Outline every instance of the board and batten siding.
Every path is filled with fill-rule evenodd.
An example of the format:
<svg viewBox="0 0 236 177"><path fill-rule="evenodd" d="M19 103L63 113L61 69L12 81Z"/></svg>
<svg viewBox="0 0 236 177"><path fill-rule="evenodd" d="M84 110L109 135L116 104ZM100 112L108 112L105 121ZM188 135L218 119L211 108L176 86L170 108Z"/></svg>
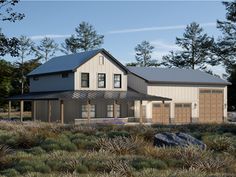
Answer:
<svg viewBox="0 0 236 177"><path fill-rule="evenodd" d="M154 95L171 98L172 99L171 104L171 112L170 117L174 119L174 114L175 103L191 103L192 111L192 118L198 118L199 116L199 90L202 89L219 89L224 90L224 117L228 116L227 115L227 86L214 86L208 85L210 86L206 86L182 85L184 86L178 85L149 85L147 89L148 89L148 94L153 95ZM152 103L148 103L151 104L149 106L152 110ZM152 115L148 116L152 118Z"/></svg>
<svg viewBox="0 0 236 177"><path fill-rule="evenodd" d="M38 77L38 80L34 80L32 75L30 78L30 92L36 92L53 91L71 90L74 90L74 72L73 74L72 72L68 74L68 77L64 78L63 79L61 73L55 74L51 74L39 76L35 76Z"/></svg>
<svg viewBox="0 0 236 177"><path fill-rule="evenodd" d="M79 67L77 69L75 72L75 76L74 80L75 84L75 90L105 90L122 91L126 91L127 89L127 75L116 63L111 61L113 60L107 58L107 56L106 56L101 53L99 53L85 63ZM106 75L106 88L98 88L98 73L105 73ZM89 73L89 88L85 88L81 87L81 73ZM122 78L121 84L122 84L121 88L114 88L114 74L121 74L121 80ZM99 58L100 56L104 56L104 64L100 64L99 62Z"/></svg>

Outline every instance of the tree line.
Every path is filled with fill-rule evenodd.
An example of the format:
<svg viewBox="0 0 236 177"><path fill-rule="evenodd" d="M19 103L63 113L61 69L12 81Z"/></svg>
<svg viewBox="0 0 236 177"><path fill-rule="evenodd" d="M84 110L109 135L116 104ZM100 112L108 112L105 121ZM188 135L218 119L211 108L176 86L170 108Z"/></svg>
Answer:
<svg viewBox="0 0 236 177"><path fill-rule="evenodd" d="M154 67L172 67L194 69L199 69L209 73L213 73L207 66L212 66L223 65L226 71L228 79L234 85L229 88L229 104L236 106L236 92L234 94L236 74L236 0L229 2L222 2L226 9L226 17L225 21L217 20L217 27L222 33L222 35L215 39L214 37L208 35L198 23L194 22L186 26L186 28L182 36L176 38L176 45L180 48L175 51L171 51L160 60L152 57L155 47L148 41L144 40L134 48L135 52L135 61L127 64L129 66ZM8 38L1 30L0 33L0 62L1 67L0 72L1 76L0 81L0 108L5 104L4 98L13 94L22 94L28 92L29 86L27 78L27 74L34 69L54 56L59 51L65 54L71 54L98 48L104 43L104 35L98 34L94 27L90 24L86 22L81 22L78 27L75 28L75 33L65 39L62 44L57 44L52 38L46 37L41 40L37 46L29 37L24 36ZM13 22L21 20L25 17L26 14L15 12L13 8L20 0L4 0L0 2L0 20L3 22ZM17 62L11 63L2 58L8 55L18 59Z"/></svg>

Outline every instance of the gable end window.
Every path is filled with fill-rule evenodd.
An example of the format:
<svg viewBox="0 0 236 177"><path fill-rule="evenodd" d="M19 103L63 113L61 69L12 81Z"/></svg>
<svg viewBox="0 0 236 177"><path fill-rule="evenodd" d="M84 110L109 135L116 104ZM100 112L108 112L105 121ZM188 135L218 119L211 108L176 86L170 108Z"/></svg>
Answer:
<svg viewBox="0 0 236 177"><path fill-rule="evenodd" d="M69 73L65 73L67 72L61 74L62 79L63 78L68 78L69 77Z"/></svg>
<svg viewBox="0 0 236 177"><path fill-rule="evenodd" d="M121 74L114 74L114 88L121 88Z"/></svg>
<svg viewBox="0 0 236 177"><path fill-rule="evenodd" d="M89 73L81 73L81 87L85 88L89 88Z"/></svg>
<svg viewBox="0 0 236 177"><path fill-rule="evenodd" d="M98 88L106 88L106 74L102 73L98 73Z"/></svg>
<svg viewBox="0 0 236 177"><path fill-rule="evenodd" d="M99 56L99 63L100 65L104 65L104 56Z"/></svg>

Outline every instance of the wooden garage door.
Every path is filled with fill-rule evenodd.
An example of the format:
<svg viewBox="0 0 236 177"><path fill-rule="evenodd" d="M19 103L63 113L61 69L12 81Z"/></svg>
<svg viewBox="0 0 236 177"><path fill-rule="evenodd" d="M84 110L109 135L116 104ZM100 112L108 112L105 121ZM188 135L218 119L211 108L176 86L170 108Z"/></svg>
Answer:
<svg viewBox="0 0 236 177"><path fill-rule="evenodd" d="M199 99L199 122L206 123L222 122L223 120L223 90L211 90L207 89L209 90L200 90Z"/></svg>
<svg viewBox="0 0 236 177"><path fill-rule="evenodd" d="M170 104L163 104L159 103L155 103L153 104L152 117L153 123L165 124L169 124L170 122Z"/></svg>
<svg viewBox="0 0 236 177"><path fill-rule="evenodd" d="M175 123L183 124L188 123L192 122L191 121L191 104L189 103L178 103L176 104L175 105Z"/></svg>

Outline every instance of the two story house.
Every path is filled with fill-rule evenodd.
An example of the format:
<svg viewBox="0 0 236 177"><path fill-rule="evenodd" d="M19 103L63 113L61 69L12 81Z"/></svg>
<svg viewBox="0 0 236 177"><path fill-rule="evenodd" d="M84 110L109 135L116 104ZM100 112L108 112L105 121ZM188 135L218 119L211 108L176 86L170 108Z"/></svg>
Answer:
<svg viewBox="0 0 236 177"><path fill-rule="evenodd" d="M137 120L141 122L149 122L163 124L177 124L198 122L202 123L217 122L222 122L227 114L227 86L229 83L219 78L197 70L169 68L125 67L108 52L104 48L80 53L62 56L53 58L31 72L28 76L30 80L30 93L9 98L9 101L16 100L32 102L32 116L34 120L38 120L50 122L72 123L108 121L124 121ZM23 115L23 106L21 103L21 118Z"/></svg>

